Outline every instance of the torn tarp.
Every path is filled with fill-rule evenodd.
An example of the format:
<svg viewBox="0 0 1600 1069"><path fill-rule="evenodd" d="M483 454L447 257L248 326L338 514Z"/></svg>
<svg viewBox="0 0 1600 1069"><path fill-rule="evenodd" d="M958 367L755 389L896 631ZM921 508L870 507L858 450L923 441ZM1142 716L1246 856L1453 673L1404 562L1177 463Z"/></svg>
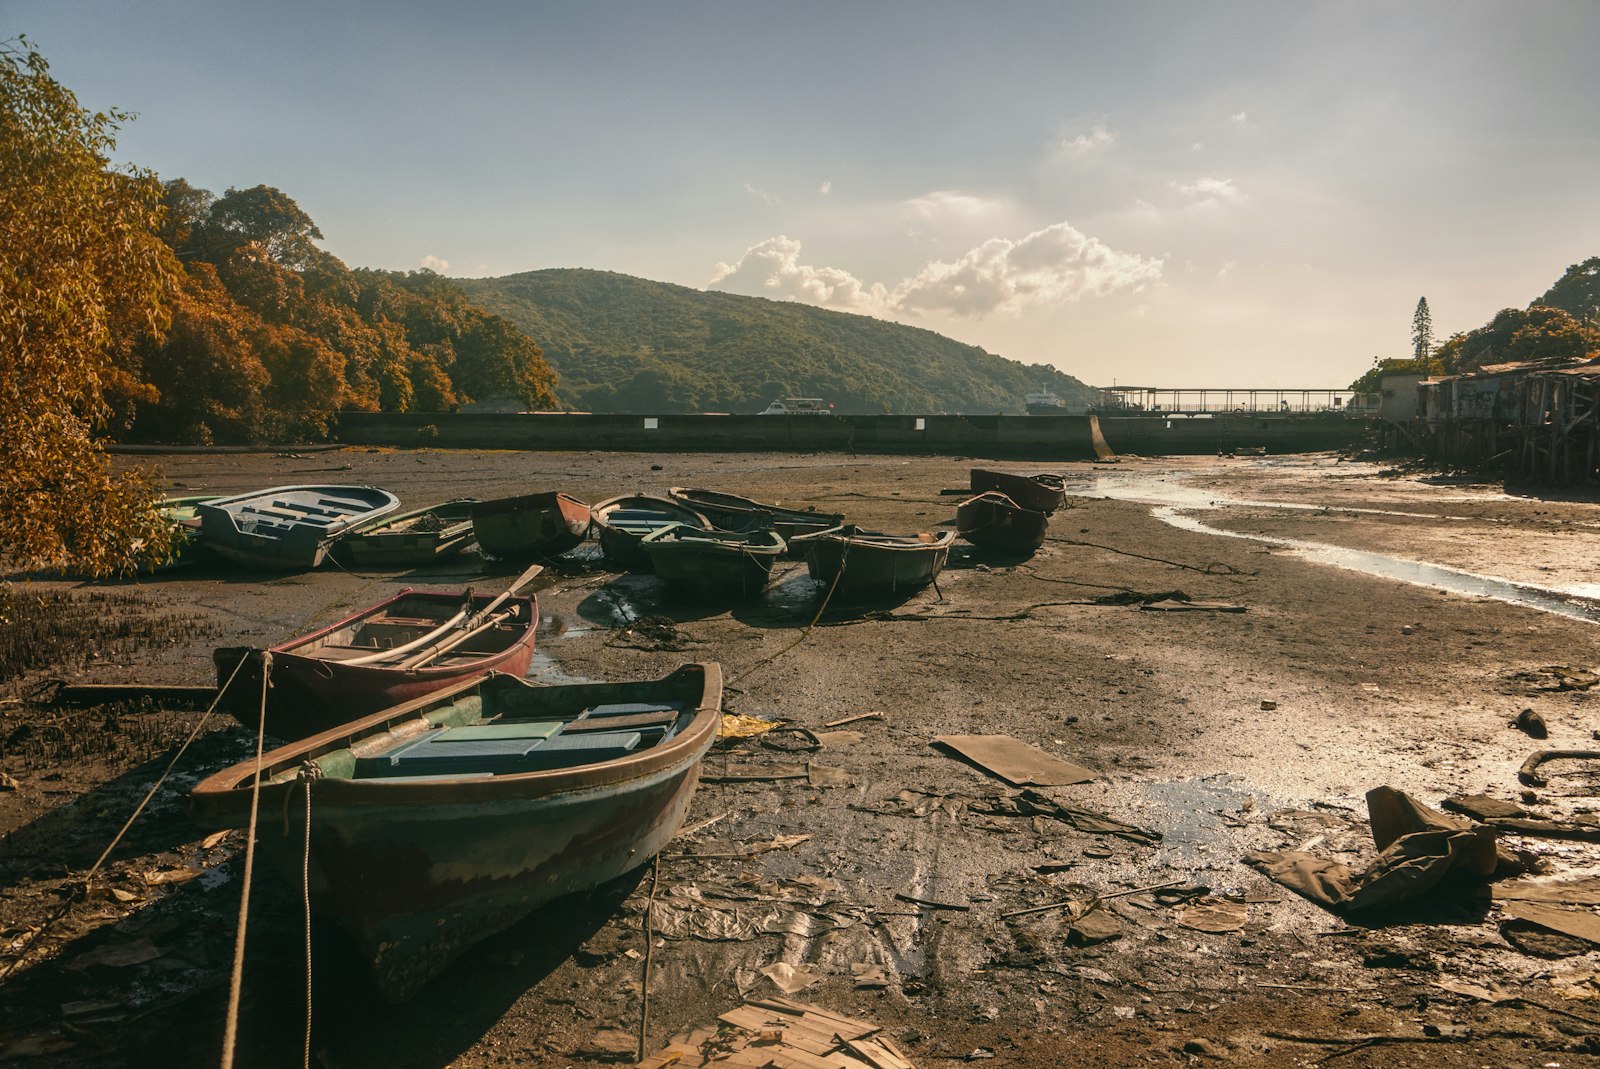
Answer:
<svg viewBox="0 0 1600 1069"><path fill-rule="evenodd" d="M1301 851L1261 852L1249 855L1244 860L1270 878L1333 912L1342 914L1381 911L1423 898L1448 875L1461 873L1485 879L1494 873L1498 862L1495 829L1439 812L1390 787L1378 787L1367 794L1373 838L1381 853L1366 869L1358 873L1345 866Z"/></svg>

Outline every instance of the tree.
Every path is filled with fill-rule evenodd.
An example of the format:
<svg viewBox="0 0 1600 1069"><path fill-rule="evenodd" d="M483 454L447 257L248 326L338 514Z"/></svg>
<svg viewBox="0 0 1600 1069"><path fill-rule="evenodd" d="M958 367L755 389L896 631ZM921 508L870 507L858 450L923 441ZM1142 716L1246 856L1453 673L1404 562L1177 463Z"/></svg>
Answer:
<svg viewBox="0 0 1600 1069"><path fill-rule="evenodd" d="M208 231L225 236L237 246L252 243L262 246L275 262L296 270L304 269L318 253L313 241L322 239L323 235L309 216L290 197L273 187L260 185L246 190L229 189L209 207ZM213 253L213 263L223 258Z"/></svg>
<svg viewBox="0 0 1600 1069"><path fill-rule="evenodd" d="M0 441L5 442L5 462L0 465L0 553L22 567L66 567L98 575L134 570L142 560L170 554L171 531L154 507L156 493L148 478L137 472L115 472L94 434L107 418L106 388L130 377L122 364L138 331L159 332L175 262L156 232L161 217L161 188L150 174L137 170L115 171L107 165L118 127L130 117L121 111L90 112L50 75L46 59L21 37L0 45L0 359Z"/></svg>
<svg viewBox="0 0 1600 1069"><path fill-rule="evenodd" d="M1414 312L1412 331L1413 349L1413 359L1425 370L1433 349L1431 314L1425 297L1421 297Z"/></svg>
<svg viewBox="0 0 1600 1069"><path fill-rule="evenodd" d="M1560 279L1544 294L1533 302L1533 306L1559 308L1586 325L1600 327L1600 257L1592 257L1582 262L1570 266Z"/></svg>

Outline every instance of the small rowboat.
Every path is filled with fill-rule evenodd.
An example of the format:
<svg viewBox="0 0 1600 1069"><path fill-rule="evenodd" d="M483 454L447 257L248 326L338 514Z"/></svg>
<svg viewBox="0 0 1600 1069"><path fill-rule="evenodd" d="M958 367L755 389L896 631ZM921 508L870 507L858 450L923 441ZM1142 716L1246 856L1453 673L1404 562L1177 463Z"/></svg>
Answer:
<svg viewBox="0 0 1600 1069"><path fill-rule="evenodd" d="M400 502L393 494L375 487L336 485L283 486L196 505L203 543L229 560L252 567L280 570L309 569L323 562L333 542L357 525L393 512Z"/></svg>
<svg viewBox="0 0 1600 1069"><path fill-rule="evenodd" d="M281 738L299 738L404 702L498 671L520 677L527 672L534 651L538 612L537 599L527 596L417 591L408 589L336 623L270 647L270 681L267 690L267 732ZM219 688L226 687L222 706L245 726L255 729L260 719L262 651L243 647L224 647L213 652ZM519 589L531 576L524 577L511 590Z"/></svg>
<svg viewBox="0 0 1600 1069"><path fill-rule="evenodd" d="M952 531L898 535L865 531L854 525L845 525L822 532L796 537L803 545L809 573L813 580L828 585L835 597L882 596L915 591L932 582L943 569L956 535Z"/></svg>
<svg viewBox="0 0 1600 1069"><path fill-rule="evenodd" d="M302 886L302 863L314 907L349 933L364 952L380 994L394 1002L409 997L465 950L557 897L594 887L642 865L661 850L682 823L720 721L722 678L717 664L686 664L659 680L539 687L499 673L369 716L263 755L257 832L260 849L296 889ZM247 827L257 766L252 758L207 778L190 793L190 814L207 829Z"/></svg>
<svg viewBox="0 0 1600 1069"><path fill-rule="evenodd" d="M786 542L798 535L813 533L841 525L846 521L842 514L831 514L766 504L732 494L696 488L674 487L669 489L669 497L701 513L717 528L729 531L749 531L772 527Z"/></svg>
<svg viewBox="0 0 1600 1069"><path fill-rule="evenodd" d="M587 536L592 522L589 505L561 492L545 492L480 502L473 506L471 516L476 537L481 551L505 560L547 559L576 548Z"/></svg>
<svg viewBox="0 0 1600 1069"><path fill-rule="evenodd" d="M653 566L650 555L640 546L645 537L675 523L706 530L713 526L706 516L687 506L665 498L646 495L621 495L596 504L591 511L604 555L613 565L631 572L650 572Z"/></svg>
<svg viewBox="0 0 1600 1069"><path fill-rule="evenodd" d="M991 490L959 504L956 515L957 531L963 539L983 549L1010 555L1031 555L1041 546L1047 530L1049 519L1045 513L1019 507L1006 495Z"/></svg>
<svg viewBox="0 0 1600 1069"><path fill-rule="evenodd" d="M655 573L668 584L694 595L750 597L758 596L765 590L775 561L786 549L785 540L772 528L740 532L721 530L705 530L682 524L672 524L643 538L641 546L650 557Z"/></svg>
<svg viewBox="0 0 1600 1069"><path fill-rule="evenodd" d="M1049 473L1026 475L980 469L970 469L970 486L974 493L997 491L1004 494L1020 507L1048 514L1062 507L1065 499L1065 483L1060 475Z"/></svg>
<svg viewBox="0 0 1600 1069"><path fill-rule="evenodd" d="M335 553L340 560L357 567L388 567L425 564L460 552L473 542L472 507L478 503L475 499L458 499L425 508L371 520L352 529L336 544Z"/></svg>

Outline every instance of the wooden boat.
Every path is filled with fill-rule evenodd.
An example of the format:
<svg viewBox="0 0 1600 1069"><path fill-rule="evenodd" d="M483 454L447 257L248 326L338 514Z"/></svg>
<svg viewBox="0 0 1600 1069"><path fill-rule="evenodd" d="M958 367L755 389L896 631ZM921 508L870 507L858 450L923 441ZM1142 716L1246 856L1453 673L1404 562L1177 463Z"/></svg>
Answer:
<svg viewBox="0 0 1600 1069"><path fill-rule="evenodd" d="M829 530L795 538L803 544L810 577L834 590L834 597L885 595L915 591L933 581L945 565L956 534L949 532L898 535L865 531L854 525L843 525Z"/></svg>
<svg viewBox="0 0 1600 1069"><path fill-rule="evenodd" d="M465 950L554 898L591 888L640 866L661 850L680 826L720 722L722 671L714 664L686 664L661 679L639 682L540 687L497 673L270 751L262 757L258 847L295 888L301 887L309 797L309 887L314 906L350 933L365 953L379 992L394 1002L408 997ZM207 778L190 793L191 816L208 829L247 826L257 766L252 758Z"/></svg>
<svg viewBox="0 0 1600 1069"><path fill-rule="evenodd" d="M1049 520L1045 513L1020 507L1004 494L990 490L958 505L955 524L960 537L981 548L1003 554L1030 555L1038 549L1044 540Z"/></svg>
<svg viewBox="0 0 1600 1069"><path fill-rule="evenodd" d="M786 541L772 528L743 531L706 530L682 524L673 524L647 535L640 546L649 556L655 573L667 583L698 595L751 597L760 595L766 588L774 563L786 548Z"/></svg>
<svg viewBox="0 0 1600 1069"><path fill-rule="evenodd" d="M276 487L196 505L204 544L226 558L251 567L285 570L311 568L321 563L333 542L354 526L395 511L399 503L395 495L373 486L300 485Z"/></svg>
<svg viewBox="0 0 1600 1069"><path fill-rule="evenodd" d="M669 499L646 495L621 495L593 505L592 514L603 553L612 564L631 572L649 572L653 567L650 556L641 546L644 537L676 523L709 531L713 526L705 515L683 504Z"/></svg>
<svg viewBox="0 0 1600 1069"><path fill-rule="evenodd" d="M997 491L1004 494L1020 507L1048 514L1062 507L1065 497L1065 483L1060 475L1048 473L1025 475L981 469L970 469L970 486L974 493Z"/></svg>
<svg viewBox="0 0 1600 1069"><path fill-rule="evenodd" d="M671 487L669 497L703 514L715 527L730 531L747 531L772 527L787 542L798 535L812 533L841 525L846 521L842 514L832 514L765 504L736 495L696 488Z"/></svg>
<svg viewBox="0 0 1600 1069"><path fill-rule="evenodd" d="M576 548L587 537L591 523L591 508L582 501L561 492L545 492L479 502L472 507L472 522L480 549L493 556L508 560L547 559Z"/></svg>
<svg viewBox="0 0 1600 1069"><path fill-rule="evenodd" d="M425 564L460 552L473 542L472 507L479 503L474 499L458 499L421 509L374 519L351 529L336 545L335 554L341 560L356 567L386 567Z"/></svg>
<svg viewBox="0 0 1600 1069"><path fill-rule="evenodd" d="M270 683L267 689L267 731L280 738L298 738L497 671L519 677L527 672L535 647L538 607L536 597L524 596L406 590L328 626L270 647ZM256 728L260 719L262 651L244 647L224 647L213 652L219 687L227 687L220 705L248 728Z"/></svg>

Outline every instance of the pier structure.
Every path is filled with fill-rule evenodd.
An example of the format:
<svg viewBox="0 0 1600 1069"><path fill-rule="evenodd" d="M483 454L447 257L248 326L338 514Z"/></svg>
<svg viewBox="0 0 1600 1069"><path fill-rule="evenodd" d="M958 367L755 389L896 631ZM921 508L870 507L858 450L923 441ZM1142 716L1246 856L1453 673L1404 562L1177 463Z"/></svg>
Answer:
<svg viewBox="0 0 1600 1069"><path fill-rule="evenodd" d="M1114 386L1100 390L1101 400L1093 407L1096 413L1110 415L1140 414L1187 415L1210 413L1239 413L1246 414L1279 413L1309 414L1317 413L1361 414L1360 396L1348 389L1290 388L1218 388L1214 387L1164 388L1137 386Z"/></svg>

